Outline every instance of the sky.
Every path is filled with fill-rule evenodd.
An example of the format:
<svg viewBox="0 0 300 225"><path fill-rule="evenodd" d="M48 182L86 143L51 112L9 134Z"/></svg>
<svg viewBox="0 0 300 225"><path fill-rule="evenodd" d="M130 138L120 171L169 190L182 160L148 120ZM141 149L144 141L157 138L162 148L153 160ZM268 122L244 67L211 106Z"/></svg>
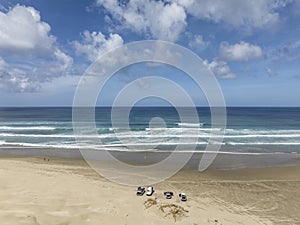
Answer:
<svg viewBox="0 0 300 225"><path fill-rule="evenodd" d="M92 63L102 54L115 48L132 42L146 40L163 40L175 43L191 50L201 58L208 69L214 73L221 88L227 106L300 106L300 0L175 0L171 1L133 0L25 0L21 1L9 0L0 0L0 106L71 106L79 80ZM99 101L98 105L110 105L118 91L127 84L140 77L150 75L160 75L174 81L187 90L197 106L207 104L201 92L183 72L169 66L159 66L136 65L120 70L108 84ZM141 104L150 105L163 104L156 98Z"/></svg>

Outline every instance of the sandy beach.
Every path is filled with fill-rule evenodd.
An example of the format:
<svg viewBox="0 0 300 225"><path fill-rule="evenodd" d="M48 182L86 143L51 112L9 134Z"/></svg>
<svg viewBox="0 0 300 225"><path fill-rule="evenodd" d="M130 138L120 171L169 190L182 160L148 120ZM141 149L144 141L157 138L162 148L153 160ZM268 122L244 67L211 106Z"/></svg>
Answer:
<svg viewBox="0 0 300 225"><path fill-rule="evenodd" d="M300 225L300 0L229 0L225 1L191 0L80 0L74 1L0 0L0 225ZM140 186L145 187L144 193L139 195Z"/></svg>
<svg viewBox="0 0 300 225"><path fill-rule="evenodd" d="M82 160L50 157L42 157L2 155L0 159L0 217L1 225L36 224L58 225L67 224L106 224L192 224L213 224L217 225L238 224L300 224L299 212L300 208L300 167L296 166L290 167L255 169L227 170L209 170L202 173L195 171L184 170L164 182L154 185L155 192L152 197L145 196L136 196L136 188L116 184L109 181L99 175ZM188 198L188 202L181 202L178 197L179 192L185 192ZM174 191L174 197L170 200L165 199L163 191Z"/></svg>

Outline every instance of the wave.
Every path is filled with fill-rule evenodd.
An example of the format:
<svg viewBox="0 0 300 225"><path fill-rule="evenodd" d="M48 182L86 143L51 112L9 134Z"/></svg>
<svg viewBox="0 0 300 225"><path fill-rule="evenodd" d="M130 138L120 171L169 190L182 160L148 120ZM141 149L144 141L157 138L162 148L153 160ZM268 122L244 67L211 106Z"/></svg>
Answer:
<svg viewBox="0 0 300 225"><path fill-rule="evenodd" d="M250 134L246 135L225 135L224 138L253 138L257 138L261 137L266 138L296 138L300 137L300 134ZM215 137L214 134L213 137Z"/></svg>
<svg viewBox="0 0 300 225"><path fill-rule="evenodd" d="M225 136L210 134L201 134L197 135L185 134L160 134L144 133L146 132L141 133L135 132L137 133L126 132L122 132L124 133L116 133L92 135L84 135L64 134L27 134L5 133L0 133L0 137L20 137L43 138L64 138L87 137L110 138L167 138L203 138L211 138L209 137L216 138L233 139L237 138L241 139L246 138L244 139L253 138L300 138L300 133L296 134L260 134L254 135L256 134L250 135L223 135Z"/></svg>
<svg viewBox="0 0 300 225"><path fill-rule="evenodd" d="M56 144L58 145L50 144L46 144L40 145L42 144L22 143L8 143L1 141L0 144L0 148L3 149L8 148L6 149L19 148L39 148L43 149L43 148L47 149L51 148L60 149L67 149L98 150L114 151L123 152L145 152L166 153L170 153L174 152L179 153L198 153L219 154L240 155L265 155L292 154L300 154L299 152L243 152L237 151L239 152L229 151L217 151L195 150L175 150L177 151L169 150L145 149L134 149L134 150L126 148L107 148L107 146L102 146L82 145L78 145Z"/></svg>
<svg viewBox="0 0 300 225"><path fill-rule="evenodd" d="M63 134L64 135L58 134L22 134L6 133L0 133L0 137L22 137L39 138L75 138L75 135L71 135ZM91 136L86 136L82 135L82 137L89 137Z"/></svg>
<svg viewBox="0 0 300 225"><path fill-rule="evenodd" d="M77 149L82 147L79 145L61 144L39 144L31 143L13 142L3 142L1 143L0 144L1 148L4 148L10 146L12 146L8 148L16 147L20 147L41 148L55 148L72 149ZM92 146L89 146L89 148L92 148Z"/></svg>
<svg viewBox="0 0 300 225"><path fill-rule="evenodd" d="M143 146L141 147L150 146L169 146L190 145L206 145L209 143L207 142L188 143L182 143L166 142L148 143L143 142L139 143L127 143L109 144L104 145L102 146L109 147L125 146L129 147L130 146ZM223 144L225 144L224 142Z"/></svg>
<svg viewBox="0 0 300 225"><path fill-rule="evenodd" d="M0 130L19 130L17 131L22 130L53 130L57 129L57 127L41 126L21 127L5 126L0 126Z"/></svg>
<svg viewBox="0 0 300 225"><path fill-rule="evenodd" d="M81 144L60 143L55 144L51 143L42 143L44 144L39 143L35 143L19 142L10 142L2 141L0 144L1 148L10 146L16 147L14 146L24 147L43 148L54 148L73 149L83 148L94 149L103 149L103 145L101 148L101 145L94 146L89 144L90 145L85 144L79 145ZM13 147L9 147L11 148Z"/></svg>
<svg viewBox="0 0 300 225"><path fill-rule="evenodd" d="M152 128L146 127L134 127L129 130L119 127L97 127L97 131L103 135L116 133L120 134L121 132L125 134L130 131L130 136L134 132L138 133L142 133L143 137L145 131L148 132L149 130L152 134L155 132L160 135L168 136L172 137L182 133L183 136L191 134L199 136L205 138L210 137L210 133L216 137L223 137L215 135L223 131L221 128L207 128L199 127L199 124L179 123L178 124L183 124L187 127L165 127L160 128L156 127ZM238 129L226 128L224 138L255 138L259 137L274 138L300 138L300 130L266 130L244 129ZM50 126L41 123L41 125L35 124L37 126L11 126L7 125L3 126L0 126L0 131L16 131L20 132L25 131L56 131L73 131L73 128L70 122L70 126L61 126L62 124ZM35 123L27 123L32 125ZM68 121L63 123L69 123Z"/></svg>
<svg viewBox="0 0 300 225"><path fill-rule="evenodd" d="M148 128L148 127L144 129L147 131L163 131L167 130L174 131L222 131L222 129L220 128L209 128L193 127L164 127L158 128L156 127L152 128Z"/></svg>
<svg viewBox="0 0 300 225"><path fill-rule="evenodd" d="M300 131L299 129L295 130L296 129L267 129L263 130L251 129L238 129L226 128L226 133L243 134L250 134L254 133L259 134L274 134L281 133L279 134L286 133L299 133Z"/></svg>
<svg viewBox="0 0 300 225"><path fill-rule="evenodd" d="M125 143L109 144L103 145L106 147L126 146L128 147L131 146L143 146L141 147L150 146L176 146L185 145L183 146L192 145L206 145L209 143L207 142L186 143L182 142L154 142L150 143L144 142L140 142L142 143ZM300 146L300 142L255 142L251 143L231 142L224 142L222 143L216 143L214 144L227 145L271 145L295 145Z"/></svg>
<svg viewBox="0 0 300 225"><path fill-rule="evenodd" d="M227 145L299 145L300 147L300 142L251 142L247 143L239 142L226 142Z"/></svg>
<svg viewBox="0 0 300 225"><path fill-rule="evenodd" d="M136 143L130 142L118 142L106 144L102 144L101 141L95 148L94 143L74 142L68 142L46 143L39 143L17 142L7 142L4 140L0 140L0 146L15 145L19 146L30 147L44 147L67 148L77 148L82 147L99 149L99 147L103 148L120 147L136 147L136 148L140 147L148 149L152 147L163 146L192 146L196 145L199 146L208 144L209 143L204 141L202 142L167 142L169 141L161 142L140 142ZM247 143L243 142L224 142L222 143L215 143L221 145L240 146L238 145L249 146L272 145L272 146L276 145L281 146L279 145L290 146L300 146L300 142L251 142Z"/></svg>
<svg viewBox="0 0 300 225"><path fill-rule="evenodd" d="M72 125L72 121L34 121L30 122L26 121L8 121L10 122L6 121L1 121L0 123L1 127L3 125L7 126L10 125L60 125L65 124Z"/></svg>
<svg viewBox="0 0 300 225"><path fill-rule="evenodd" d="M178 126L182 128L183 127L191 128L192 126L192 128L197 127L203 127L204 125L204 123L177 123Z"/></svg>

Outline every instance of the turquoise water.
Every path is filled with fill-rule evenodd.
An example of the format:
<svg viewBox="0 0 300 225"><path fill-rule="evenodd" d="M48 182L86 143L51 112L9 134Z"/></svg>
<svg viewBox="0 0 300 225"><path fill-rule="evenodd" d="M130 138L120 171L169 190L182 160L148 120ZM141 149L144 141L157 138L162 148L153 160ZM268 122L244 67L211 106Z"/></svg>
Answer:
<svg viewBox="0 0 300 225"><path fill-rule="evenodd" d="M130 131L126 130L121 123L127 124L126 119L119 115L119 119L118 127L113 127L111 121L111 108L105 107L96 109L95 119L98 133L100 140L98 145L92 145L83 142L79 143L75 141L72 124L72 108L47 108L0 108L0 148L3 149L17 148L22 149L30 148L65 149L76 149L80 146L82 147L100 150L135 151L143 150L156 151L170 151L180 144L179 138L183 136L188 137L195 134L194 130L198 131L196 151L202 152L205 148L211 131L210 111L209 108L197 108L200 123L191 123L185 124L181 123L180 118L175 108L169 107L140 107L132 108L129 119ZM221 152L230 154L291 153L300 153L300 108L227 108L227 126L221 149ZM164 121L165 129L153 123L149 126L150 119L161 117ZM187 148L194 143L184 143ZM138 141L131 141L133 136Z"/></svg>

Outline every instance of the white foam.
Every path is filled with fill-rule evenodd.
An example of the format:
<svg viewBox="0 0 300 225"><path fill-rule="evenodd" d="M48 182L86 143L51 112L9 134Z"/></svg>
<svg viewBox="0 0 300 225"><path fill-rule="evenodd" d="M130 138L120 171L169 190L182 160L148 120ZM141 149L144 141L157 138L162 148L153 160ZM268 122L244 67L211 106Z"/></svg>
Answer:
<svg viewBox="0 0 300 225"><path fill-rule="evenodd" d="M146 131L167 131L165 130L170 131L178 131L182 132L191 131L195 132L196 131L221 131L221 128L209 128L193 127L165 127L157 128L159 127L155 127L151 128L145 128Z"/></svg>
<svg viewBox="0 0 300 225"><path fill-rule="evenodd" d="M1 150L6 148L10 149L15 147L18 146L22 148L42 148L49 149L47 148L69 149L77 149L98 150L114 151L125 152L145 152L166 153L170 153L174 152L179 153L196 153L217 154L242 155L264 155L285 154L300 154L300 153L296 152L291 152L293 153L287 152L239 152L221 151L217 151L195 150L167 150L145 149L133 149L135 150L124 148L107 148L107 146L97 145L99 146L87 145L68 145L58 144L60 145L43 144L19 143L5 143L5 146L1 146Z"/></svg>
<svg viewBox="0 0 300 225"><path fill-rule="evenodd" d="M236 142L226 142L226 144L233 145L300 145L300 142L252 142L248 143Z"/></svg>
<svg viewBox="0 0 300 225"><path fill-rule="evenodd" d="M84 146L79 145L63 144L49 144L31 143L13 142L6 142L1 144L2 145L1 148L3 148L3 146L13 146L26 147L43 148L56 148L73 149L78 149L80 147L87 147L92 149L95 147L91 145L82 145Z"/></svg>
<svg viewBox="0 0 300 225"><path fill-rule="evenodd" d="M300 137L300 133L298 134L253 134L237 135L225 135L224 138L254 138L262 137L263 138L296 138Z"/></svg>
<svg viewBox="0 0 300 225"><path fill-rule="evenodd" d="M126 143L108 144L103 146L107 147L111 147L124 146L130 147L128 146L144 146L142 147L148 146L146 147L153 146L170 146L187 145L206 145L209 143L205 142L187 143L183 143L177 142L179 143L171 142L167 142L147 143L141 142L143 143Z"/></svg>
<svg viewBox="0 0 300 225"><path fill-rule="evenodd" d="M1 127L3 125L7 126L8 125L60 125L65 124L72 125L72 121L35 121L31 122L25 121L1 121L0 123Z"/></svg>
<svg viewBox="0 0 300 225"><path fill-rule="evenodd" d="M178 126L183 127L192 128L190 127L194 128L197 127L195 128L200 127L201 127L205 124L203 123L177 123Z"/></svg>
<svg viewBox="0 0 300 225"><path fill-rule="evenodd" d="M223 135L225 136L210 134L201 134L197 135L189 134L180 134L182 133L176 134L155 134L139 131L141 132L120 133L114 134L116 133L108 134L101 134L93 136L94 135L78 135L78 137L88 137L111 138L117 137L122 138L163 138L198 138L216 138L233 139L240 138L238 139L246 138L244 139L253 138L300 138L300 134L273 134L275 135L269 134L245 135ZM49 138L75 138L75 134L26 134L4 133L0 133L0 137L16 137Z"/></svg>
<svg viewBox="0 0 300 225"><path fill-rule="evenodd" d="M0 137L23 137L40 138L75 138L75 136L71 134L72 135L62 134L21 134L5 133L0 133ZM87 136L82 135L82 137L91 137L86 135Z"/></svg>
<svg viewBox="0 0 300 225"><path fill-rule="evenodd" d="M58 127L41 126L37 126L25 127L20 127L4 126L0 126L0 130L54 130Z"/></svg>
<svg viewBox="0 0 300 225"><path fill-rule="evenodd" d="M296 133L300 133L300 130L285 130L281 129L267 130L247 129L234 129L226 128L226 133L241 134L287 134Z"/></svg>

